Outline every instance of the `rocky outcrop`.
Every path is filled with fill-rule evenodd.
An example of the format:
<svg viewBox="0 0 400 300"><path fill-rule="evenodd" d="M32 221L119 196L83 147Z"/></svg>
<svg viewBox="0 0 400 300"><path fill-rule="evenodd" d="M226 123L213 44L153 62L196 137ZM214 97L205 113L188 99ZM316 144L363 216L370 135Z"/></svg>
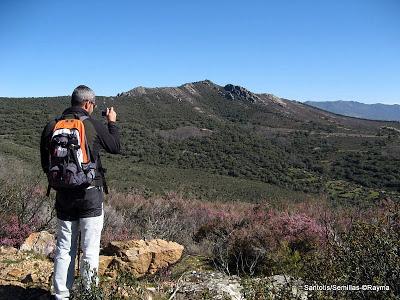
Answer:
<svg viewBox="0 0 400 300"><path fill-rule="evenodd" d="M262 286L265 293L272 299L277 295L290 299L307 300L308 298L308 292L303 289L304 283L302 280L294 278L288 275L274 275L269 277L259 278L255 278L251 279L253 286Z"/></svg>
<svg viewBox="0 0 400 300"><path fill-rule="evenodd" d="M143 276L146 274L153 274L159 270L177 262L181 258L184 247L175 242L157 239L148 241L140 240L133 240L121 242L111 242L103 251L106 255L101 258L102 263L101 270L104 273L113 274L111 270L119 271L123 271L131 273L138 278ZM107 256L114 256L112 260L108 260Z"/></svg>
<svg viewBox="0 0 400 300"><path fill-rule="evenodd" d="M29 299L25 295L35 292L27 289L32 287L45 288L39 292L46 297L50 296L48 290L50 283L53 270L53 262L48 258L42 255L36 254L47 247L39 247L39 245L47 245L47 243L40 243L42 236L50 237L46 234L38 233L29 237L25 243L25 250L29 249L29 252L10 247L0 247L0 292L3 291L8 298L5 299ZM111 242L104 250L109 255L100 255L99 274L114 278L122 271L128 272L138 278L148 274L153 274L159 270L177 262L181 258L184 247L175 242L157 239L149 241L139 240L134 240L123 242ZM16 290L20 291L21 297L8 297L8 295L16 295Z"/></svg>
<svg viewBox="0 0 400 300"><path fill-rule="evenodd" d="M113 260L114 260L114 257L112 256L99 255L99 269L98 271L99 275L103 276L104 275L109 275L110 277L114 277L114 275L110 274L108 268ZM107 273L109 274L106 274Z"/></svg>
<svg viewBox="0 0 400 300"><path fill-rule="evenodd" d="M20 251L33 251L33 252L41 255L50 256L52 255L55 249L56 245L55 236L46 231L42 231L40 232L35 232L30 235L29 236L20 247Z"/></svg>
<svg viewBox="0 0 400 300"><path fill-rule="evenodd" d="M22 286L26 284L43 285L47 285L53 270L53 263L49 260L37 255L32 252L23 252L13 248L8 248L0 247L0 285L10 284Z"/></svg>
<svg viewBox="0 0 400 300"><path fill-rule="evenodd" d="M260 101L260 98L255 94L242 87L230 84L227 84L224 88L224 90L219 93L224 96L226 99L231 100L241 100L241 101L254 103Z"/></svg>
<svg viewBox="0 0 400 300"><path fill-rule="evenodd" d="M287 107L287 101L286 103L283 99L276 96L272 94L264 93L258 95L261 100L262 101L266 104L271 102L276 104L282 107Z"/></svg>
<svg viewBox="0 0 400 300"><path fill-rule="evenodd" d="M138 281L138 286L134 287L119 281L118 290L121 296L132 296L137 294L142 299L154 299L165 298L181 300L218 299L244 300L247 294L254 295L255 291L261 291L272 300L277 295L287 295L288 297L278 299L296 299L307 300L307 292L303 290L304 283L300 280L288 276L282 275L260 278L240 278L236 276L230 276L218 271L200 268L194 265L192 260L188 261L184 259L180 260L184 247L176 243L162 240L145 241L141 240L134 240L126 242L113 242L105 249L112 255L101 255L99 273L106 276L115 278L119 271L128 271L140 278L144 274L154 272L179 260L183 265L176 264L168 270L181 277L167 277L163 280L158 282L155 288L153 284L149 285L147 280ZM0 299L13 299L17 300L30 299L49 299L49 291L51 275L53 270L53 262L41 255L36 255L32 252L23 252L13 248L0 247ZM102 281L103 288L115 287L118 281L109 278Z"/></svg>
<svg viewBox="0 0 400 300"><path fill-rule="evenodd" d="M304 283L300 280L284 275L276 275L268 277L254 278L250 278L244 279L237 276L229 276L221 272L211 271L199 272L194 271L184 274L177 284L176 291L176 300L187 300L202 299L205 294L211 299L220 299L245 300L247 295L253 295L252 300L256 293L262 292L267 299L291 299L308 300L308 292L303 290Z"/></svg>
<svg viewBox="0 0 400 300"><path fill-rule="evenodd" d="M176 294L176 300L201 299L207 294L208 299L222 299L241 300L245 299L242 294L242 287L240 284L240 278L236 276L228 276L220 272L213 272L209 271L205 272L200 272L192 271L181 278Z"/></svg>

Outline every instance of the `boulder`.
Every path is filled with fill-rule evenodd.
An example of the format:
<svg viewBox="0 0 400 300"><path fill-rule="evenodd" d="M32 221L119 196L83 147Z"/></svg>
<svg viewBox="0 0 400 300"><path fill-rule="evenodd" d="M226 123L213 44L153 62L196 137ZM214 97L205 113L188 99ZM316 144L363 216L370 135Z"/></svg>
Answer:
<svg viewBox="0 0 400 300"><path fill-rule="evenodd" d="M108 256L100 255L99 260L99 269L98 271L99 275L104 275L107 269L110 265L114 258L113 256Z"/></svg>
<svg viewBox="0 0 400 300"><path fill-rule="evenodd" d="M146 274L153 274L159 270L177 262L181 258L184 247L176 242L162 240L161 238L148 241L140 240L121 241L110 242L108 246L103 250L104 254L115 257L109 265L110 268L112 268L132 273L137 278L144 276Z"/></svg>
<svg viewBox="0 0 400 300"><path fill-rule="evenodd" d="M55 249L56 245L55 236L46 231L42 231L40 232L35 232L30 235L24 242L20 247L20 251L32 251L38 254L49 256L52 254Z"/></svg>
<svg viewBox="0 0 400 300"><path fill-rule="evenodd" d="M187 273L182 276L180 286L176 294L176 300L197 299L203 299L204 295L207 295L211 299L217 299L244 300L242 293L243 288L240 283L240 278L237 276L229 276L220 272L208 271L200 272L192 271L191 273Z"/></svg>

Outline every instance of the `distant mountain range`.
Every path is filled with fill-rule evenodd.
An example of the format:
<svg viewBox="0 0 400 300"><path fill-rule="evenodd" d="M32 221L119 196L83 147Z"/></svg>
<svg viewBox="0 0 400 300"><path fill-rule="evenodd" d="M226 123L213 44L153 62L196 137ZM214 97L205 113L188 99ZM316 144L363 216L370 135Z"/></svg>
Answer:
<svg viewBox="0 0 400 300"><path fill-rule="evenodd" d="M360 118L377 120L400 121L400 105L396 104L392 105L380 104L366 104L354 101L332 101L320 102L312 101L308 101L304 103L330 112L343 115Z"/></svg>

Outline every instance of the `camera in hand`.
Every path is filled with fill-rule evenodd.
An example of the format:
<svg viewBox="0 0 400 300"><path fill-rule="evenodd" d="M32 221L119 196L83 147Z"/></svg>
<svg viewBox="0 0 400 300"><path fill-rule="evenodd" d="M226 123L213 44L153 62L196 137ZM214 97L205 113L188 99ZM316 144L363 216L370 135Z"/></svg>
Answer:
<svg viewBox="0 0 400 300"><path fill-rule="evenodd" d="M107 116L107 109L101 111L101 115L104 117Z"/></svg>

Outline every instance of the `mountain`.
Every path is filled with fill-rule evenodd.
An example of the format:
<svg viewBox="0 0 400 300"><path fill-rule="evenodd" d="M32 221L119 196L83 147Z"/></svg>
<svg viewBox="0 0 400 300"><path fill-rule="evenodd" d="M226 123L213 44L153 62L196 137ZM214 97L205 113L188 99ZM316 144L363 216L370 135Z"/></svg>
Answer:
<svg viewBox="0 0 400 300"><path fill-rule="evenodd" d="M289 130L301 129L306 130L332 130L350 133L349 131L369 133L371 129L375 130L384 124L380 122L361 120L338 115L321 110L299 102L277 97L271 94L255 94L242 87L229 84L223 87L207 80L184 84L178 87L149 88L139 87L116 95L121 100L129 98L135 99L142 98L154 104L166 105L172 108L175 104L189 105L192 113L197 112L201 114L206 114L207 118L219 119L236 123L268 126ZM388 124L398 124L396 123L385 123Z"/></svg>
<svg viewBox="0 0 400 300"><path fill-rule="evenodd" d="M311 197L328 197L332 202L356 205L372 202L386 195L398 195L400 184L400 123L353 118L331 113L300 102L277 97L271 94L255 94L243 87L231 84L220 86L208 80L204 80L175 87L148 88L140 87L120 93L115 97L96 97L100 108L92 116L101 119L100 110L110 106L115 106L122 139L123 153L118 156L105 155L104 164L108 170L107 177L110 186L119 190L135 190L147 195L160 194L170 191L179 191L187 196L208 200L233 200L255 202L267 199L271 202L298 201ZM38 151L41 131L46 122L62 112L69 104L70 96L39 98L0 98L0 156L18 160L33 170L39 170Z"/></svg>
<svg viewBox="0 0 400 300"><path fill-rule="evenodd" d="M400 121L400 105L396 104L392 105L380 104L366 104L358 102L352 101L334 101L320 102L308 101L304 103L309 105L338 114L360 118L370 119L375 120L379 120Z"/></svg>

